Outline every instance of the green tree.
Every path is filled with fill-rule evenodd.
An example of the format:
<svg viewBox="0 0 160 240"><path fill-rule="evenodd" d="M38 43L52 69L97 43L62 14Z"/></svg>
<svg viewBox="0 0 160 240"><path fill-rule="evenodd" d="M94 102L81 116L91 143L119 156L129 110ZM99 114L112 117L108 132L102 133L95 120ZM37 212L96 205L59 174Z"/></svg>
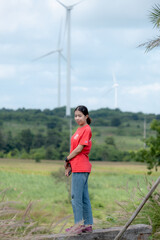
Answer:
<svg viewBox="0 0 160 240"><path fill-rule="evenodd" d="M46 142L45 145L47 146L54 145L56 148L60 146L62 140L62 136L60 132L61 131L59 131L55 129L48 129L46 138Z"/></svg>
<svg viewBox="0 0 160 240"><path fill-rule="evenodd" d="M5 152L6 153L7 153L12 150L13 150L15 146L13 136L12 138L12 133L10 130L7 134L6 139L6 143L4 148Z"/></svg>
<svg viewBox="0 0 160 240"><path fill-rule="evenodd" d="M63 127L64 121L63 122L62 118L55 116L51 118L47 123L47 128L50 129L56 129L60 131L61 131L62 127Z"/></svg>
<svg viewBox="0 0 160 240"><path fill-rule="evenodd" d="M89 155L90 160L95 161L103 161L102 155L103 147L102 145L97 145L93 142L90 154Z"/></svg>
<svg viewBox="0 0 160 240"><path fill-rule="evenodd" d="M115 117L111 119L111 126L113 126L117 127L121 125L121 120L119 118Z"/></svg>
<svg viewBox="0 0 160 240"><path fill-rule="evenodd" d="M119 151L116 147L115 142L114 144L114 139L111 137L107 137L103 145L97 145L97 144L93 142L90 154L89 156L91 160L102 161L122 161L123 159L123 153Z"/></svg>
<svg viewBox="0 0 160 240"><path fill-rule="evenodd" d="M122 161L121 152L115 147L117 146L106 144L103 146L102 153L102 159L105 161Z"/></svg>
<svg viewBox="0 0 160 240"><path fill-rule="evenodd" d="M39 134L36 134L33 140L33 146L34 148L38 148L42 147L45 143L45 135L44 137L41 133L37 133Z"/></svg>
<svg viewBox="0 0 160 240"><path fill-rule="evenodd" d="M59 151L58 153L57 148L56 150L54 146L50 146L46 148L46 153L45 158L51 160L59 160L60 155L59 157Z"/></svg>
<svg viewBox="0 0 160 240"><path fill-rule="evenodd" d="M151 11L149 16L152 23L153 23L154 27L158 28L159 31L160 29L160 4L156 4L152 9L152 11ZM142 44L139 46L144 46L146 47L146 51L149 51L156 47L159 47L160 45L160 36L156 37L156 38Z"/></svg>
<svg viewBox="0 0 160 240"><path fill-rule="evenodd" d="M34 136L31 131L30 129L24 129L26 130L22 130L21 133L21 139L22 145L26 151L28 153L29 153L32 145Z"/></svg>
<svg viewBox="0 0 160 240"><path fill-rule="evenodd" d="M151 129L155 131L156 131L156 133L155 137L153 136L150 137L145 140L146 146L146 148L144 149L139 150L133 157L138 161L144 162L147 163L147 164L149 171L148 173L151 174L153 167L157 172L157 167L160 166L160 121L158 120L153 120L153 122L151 124Z"/></svg>
<svg viewBox="0 0 160 240"><path fill-rule="evenodd" d="M3 150L5 145L5 141L2 133L0 130L0 150Z"/></svg>

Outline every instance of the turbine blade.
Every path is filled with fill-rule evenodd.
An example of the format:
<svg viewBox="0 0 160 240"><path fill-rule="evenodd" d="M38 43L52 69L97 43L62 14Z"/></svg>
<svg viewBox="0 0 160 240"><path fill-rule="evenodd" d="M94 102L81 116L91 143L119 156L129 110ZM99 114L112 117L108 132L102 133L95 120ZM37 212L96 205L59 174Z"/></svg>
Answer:
<svg viewBox="0 0 160 240"><path fill-rule="evenodd" d="M115 73L113 71L112 74L114 84L116 84L116 82Z"/></svg>
<svg viewBox="0 0 160 240"><path fill-rule="evenodd" d="M107 94L112 91L113 87L113 85L110 89L109 88L105 94Z"/></svg>
<svg viewBox="0 0 160 240"><path fill-rule="evenodd" d="M37 61L38 60L46 57L59 51L59 49L52 51L39 57L32 60L33 61Z"/></svg>
<svg viewBox="0 0 160 240"><path fill-rule="evenodd" d="M59 0L55 0L60 4L64 7L64 8L69 9L71 10L73 7L79 4L84 1L86 0L82 0L72 5L68 6L67 6L60 1Z"/></svg>
<svg viewBox="0 0 160 240"><path fill-rule="evenodd" d="M59 49L61 44L61 39L62 25L62 19L61 19L59 33L58 41L58 45L57 49Z"/></svg>
<svg viewBox="0 0 160 240"><path fill-rule="evenodd" d="M61 53L60 52L61 57L67 62L67 60L63 54Z"/></svg>
<svg viewBox="0 0 160 240"><path fill-rule="evenodd" d="M86 0L82 0L72 5L71 7L73 7L79 4L84 1Z"/></svg>
<svg viewBox="0 0 160 240"><path fill-rule="evenodd" d="M67 9L67 6L63 4L63 3L58 0L56 0L57 2L65 8Z"/></svg>
<svg viewBox="0 0 160 240"><path fill-rule="evenodd" d="M67 58L60 52L60 54L63 60L67 62ZM71 64L71 69L74 70L73 66Z"/></svg>
<svg viewBox="0 0 160 240"><path fill-rule="evenodd" d="M63 36L63 40L62 47L64 45L64 41L66 33L67 26L68 22L68 14L66 14L65 26Z"/></svg>

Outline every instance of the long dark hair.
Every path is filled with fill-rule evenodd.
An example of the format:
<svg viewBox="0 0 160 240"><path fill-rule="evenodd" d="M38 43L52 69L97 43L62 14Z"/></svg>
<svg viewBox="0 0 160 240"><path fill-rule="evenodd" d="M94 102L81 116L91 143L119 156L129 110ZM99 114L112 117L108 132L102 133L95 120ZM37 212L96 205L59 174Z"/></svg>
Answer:
<svg viewBox="0 0 160 240"><path fill-rule="evenodd" d="M85 116L88 115L87 121L86 119L88 125L92 124L91 123L91 118L89 117L89 113L87 107L86 107L82 105L78 106L77 106L74 111L74 112L78 110L78 111L82 112Z"/></svg>

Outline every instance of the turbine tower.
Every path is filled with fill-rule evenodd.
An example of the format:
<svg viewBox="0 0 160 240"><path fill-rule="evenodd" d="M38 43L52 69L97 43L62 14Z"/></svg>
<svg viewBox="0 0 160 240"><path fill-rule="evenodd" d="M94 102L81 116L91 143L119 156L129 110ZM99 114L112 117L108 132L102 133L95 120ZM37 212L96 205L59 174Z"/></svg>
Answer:
<svg viewBox="0 0 160 240"><path fill-rule="evenodd" d="M114 89L115 94L114 99L114 105L115 109L118 108L118 87L119 85L116 80L115 74L113 72L113 86L112 86Z"/></svg>
<svg viewBox="0 0 160 240"><path fill-rule="evenodd" d="M144 132L143 135L144 141L146 140L146 116L144 116L144 127L143 125L144 130L143 128ZM146 148L146 143L144 142L144 148Z"/></svg>
<svg viewBox="0 0 160 240"><path fill-rule="evenodd" d="M66 107L66 116L71 116L71 100L70 102L71 94L71 49L71 31L71 11L73 8L75 6L81 2L83 1L81 1L69 6L67 6L60 1L59 0L55 0L66 9L66 18L68 31L67 36L67 91L66 98L67 96Z"/></svg>

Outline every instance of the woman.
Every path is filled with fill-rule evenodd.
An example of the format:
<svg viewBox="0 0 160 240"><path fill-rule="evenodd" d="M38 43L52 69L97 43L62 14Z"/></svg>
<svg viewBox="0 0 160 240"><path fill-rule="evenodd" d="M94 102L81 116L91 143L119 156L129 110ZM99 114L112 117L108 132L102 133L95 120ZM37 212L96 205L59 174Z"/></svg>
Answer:
<svg viewBox="0 0 160 240"><path fill-rule="evenodd" d="M92 232L92 226L93 222L92 211L89 197L88 188L88 180L89 174L91 171L92 164L89 161L88 155L91 149L92 144L91 139L92 134L90 126L91 120L89 116L88 109L84 106L78 106L74 111L75 116L75 120L79 127L73 135L71 139L71 147L70 154L66 157L65 162L65 176L69 176L71 170L72 172L71 196L72 200L71 199L73 209L75 226L74 226L65 230L68 232L75 233L79 234L83 232ZM79 225L83 221L85 225Z"/></svg>

